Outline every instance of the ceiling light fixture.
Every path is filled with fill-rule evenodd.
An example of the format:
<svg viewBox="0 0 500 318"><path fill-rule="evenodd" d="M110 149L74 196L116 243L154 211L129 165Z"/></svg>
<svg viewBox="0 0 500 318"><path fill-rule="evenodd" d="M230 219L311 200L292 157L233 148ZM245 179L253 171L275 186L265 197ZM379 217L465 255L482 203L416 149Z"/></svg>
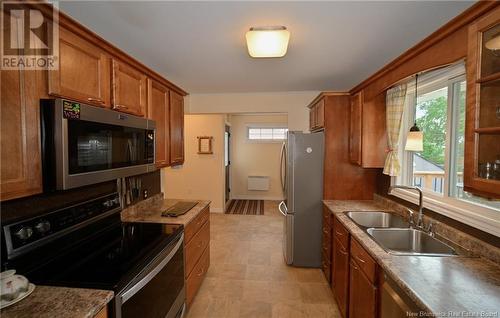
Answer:
<svg viewBox="0 0 500 318"><path fill-rule="evenodd" d="M254 58L264 58L283 57L287 52L288 44L290 36L290 32L283 26L272 26L270 27L252 27L246 34L246 41L249 55Z"/></svg>

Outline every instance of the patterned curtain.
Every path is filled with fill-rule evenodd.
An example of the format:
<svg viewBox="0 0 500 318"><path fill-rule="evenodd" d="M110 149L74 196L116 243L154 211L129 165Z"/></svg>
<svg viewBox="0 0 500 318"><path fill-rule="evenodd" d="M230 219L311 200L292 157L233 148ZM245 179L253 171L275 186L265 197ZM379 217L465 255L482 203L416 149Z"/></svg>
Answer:
<svg viewBox="0 0 500 318"><path fill-rule="evenodd" d="M400 165L398 155L399 138L405 99L407 88L407 84L401 84L388 90L386 94L386 120L388 143L387 155L384 167L383 173L390 176L399 176L400 172Z"/></svg>

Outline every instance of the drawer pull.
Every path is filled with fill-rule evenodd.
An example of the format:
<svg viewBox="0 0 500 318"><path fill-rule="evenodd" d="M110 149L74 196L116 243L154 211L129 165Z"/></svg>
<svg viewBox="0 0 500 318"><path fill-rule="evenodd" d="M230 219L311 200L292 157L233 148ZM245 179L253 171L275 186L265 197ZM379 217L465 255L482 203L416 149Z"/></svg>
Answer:
<svg viewBox="0 0 500 318"><path fill-rule="evenodd" d="M199 241L197 245L198 248L201 248L203 244L203 241Z"/></svg>
<svg viewBox="0 0 500 318"><path fill-rule="evenodd" d="M344 234L338 231L336 231L336 234L339 236L344 236Z"/></svg>
<svg viewBox="0 0 500 318"><path fill-rule="evenodd" d="M124 105L116 104L115 103L114 108L119 109L128 109L128 107Z"/></svg>
<svg viewBox="0 0 500 318"><path fill-rule="evenodd" d="M343 248L339 248L339 250L342 254L347 255L347 251L342 249Z"/></svg>
<svg viewBox="0 0 500 318"><path fill-rule="evenodd" d="M94 102L102 104L104 104L104 101L100 99L96 98L94 98L90 97L86 99L90 102Z"/></svg>
<svg viewBox="0 0 500 318"><path fill-rule="evenodd" d="M362 263L365 263L365 261L357 256L355 255L354 254L355 259Z"/></svg>
<svg viewBox="0 0 500 318"><path fill-rule="evenodd" d="M200 268L200 269L197 274L198 277L201 277L204 273L204 268Z"/></svg>

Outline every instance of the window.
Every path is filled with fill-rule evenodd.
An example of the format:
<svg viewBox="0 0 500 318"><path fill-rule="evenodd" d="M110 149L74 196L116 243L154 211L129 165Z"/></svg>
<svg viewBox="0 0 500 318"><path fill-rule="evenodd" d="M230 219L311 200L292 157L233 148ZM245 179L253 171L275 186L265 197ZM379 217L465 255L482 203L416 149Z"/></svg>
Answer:
<svg viewBox="0 0 500 318"><path fill-rule="evenodd" d="M247 134L248 140L253 141L264 141L268 142L277 141L282 141L286 139L288 130L286 127L278 126L279 125L271 126L247 126Z"/></svg>
<svg viewBox="0 0 500 318"><path fill-rule="evenodd" d="M401 163L401 176L394 178L391 183L418 186L423 190L428 203L427 207L439 212L449 209L453 210L450 214L458 213L456 208L465 213L476 214L485 211L484 215L491 217L498 223L500 216L500 201L490 200L476 196L463 190L463 181L465 126L465 100L466 92L465 69L464 65L460 64L420 75L418 79L418 97L415 105L415 87L414 79L409 82L405 104L399 150L399 156ZM404 151L407 133L414 122L423 131L424 139L423 151L418 153ZM414 201L414 195L406 191L397 189L394 194L410 201ZM464 220L464 218L454 217L459 219Z"/></svg>

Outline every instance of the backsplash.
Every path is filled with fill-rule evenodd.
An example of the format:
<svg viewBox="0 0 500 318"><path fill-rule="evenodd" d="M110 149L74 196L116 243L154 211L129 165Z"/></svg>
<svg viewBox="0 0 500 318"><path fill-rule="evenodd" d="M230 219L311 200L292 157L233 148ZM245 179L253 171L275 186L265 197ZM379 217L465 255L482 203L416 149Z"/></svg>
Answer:
<svg viewBox="0 0 500 318"><path fill-rule="evenodd" d="M439 236L468 251L474 255L488 259L496 263L500 264L500 248L497 247L448 225L445 223L428 216L424 214L424 224L428 224L431 220L433 223L433 231ZM378 194L374 194L374 200L386 209L394 211L407 219L408 217L408 207ZM417 215L417 211L415 211L415 216Z"/></svg>

